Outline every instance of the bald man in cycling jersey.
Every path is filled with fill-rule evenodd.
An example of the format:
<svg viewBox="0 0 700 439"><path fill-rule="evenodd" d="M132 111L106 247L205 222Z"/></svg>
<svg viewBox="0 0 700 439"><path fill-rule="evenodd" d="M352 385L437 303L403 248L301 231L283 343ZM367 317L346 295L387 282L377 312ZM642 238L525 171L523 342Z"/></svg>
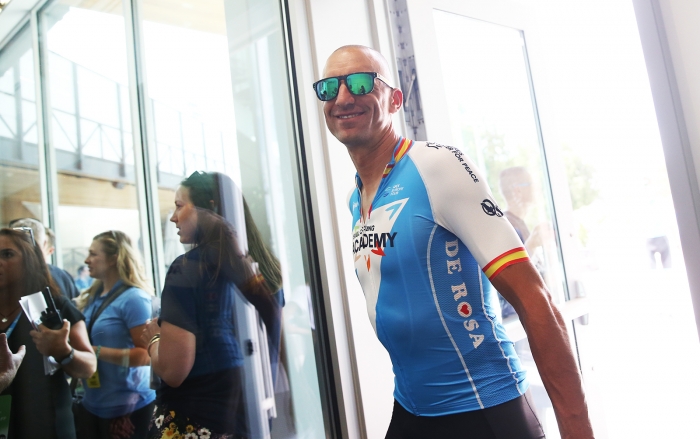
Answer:
<svg viewBox="0 0 700 439"><path fill-rule="evenodd" d="M491 306L492 285L515 307L526 330L537 365L553 404L562 438L593 438L579 371L570 346L565 323L517 235L495 203L481 173L462 152L453 147L401 138L393 129L392 116L402 105L403 93L390 84L388 63L378 52L363 46L342 46L328 58L322 79L313 85L318 98L324 102L323 109L329 131L345 145L356 168L356 187L347 201L353 216L353 250L356 272L366 297L368 313L376 334L390 354L395 375L394 410L386 439L455 438L531 439L545 436L531 407L526 374Z"/></svg>

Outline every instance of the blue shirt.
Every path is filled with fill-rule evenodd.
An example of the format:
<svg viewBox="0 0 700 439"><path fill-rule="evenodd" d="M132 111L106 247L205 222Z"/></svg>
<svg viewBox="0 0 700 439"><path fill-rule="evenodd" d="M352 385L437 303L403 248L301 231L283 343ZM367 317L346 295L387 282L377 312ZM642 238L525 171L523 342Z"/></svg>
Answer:
<svg viewBox="0 0 700 439"><path fill-rule="evenodd" d="M386 166L382 180L365 218L361 214L361 182L358 175L356 189L350 195L348 203L353 216L353 251L356 273L364 291L369 317L379 339L389 352L395 376L395 398L408 412L423 416L439 416L481 409L501 404L522 395L528 387L525 372L491 305L493 291L489 280L496 276L507 266L529 260L520 239L495 203L483 176L469 160L456 148L430 143L400 139L391 162Z"/></svg>
<svg viewBox="0 0 700 439"><path fill-rule="evenodd" d="M150 388L150 366L125 367L97 359L100 388L90 389L84 380L85 394L83 404L88 411L102 418L112 418L125 415L145 406L155 400L155 391ZM133 287L126 290L109 305L98 317L92 328L91 335L92 345L120 349L129 349L135 347L130 331L134 327L145 324L151 317L151 296L140 289ZM115 291L123 282L118 281L108 295L98 296L85 308L86 325L89 325L95 312L109 295Z"/></svg>

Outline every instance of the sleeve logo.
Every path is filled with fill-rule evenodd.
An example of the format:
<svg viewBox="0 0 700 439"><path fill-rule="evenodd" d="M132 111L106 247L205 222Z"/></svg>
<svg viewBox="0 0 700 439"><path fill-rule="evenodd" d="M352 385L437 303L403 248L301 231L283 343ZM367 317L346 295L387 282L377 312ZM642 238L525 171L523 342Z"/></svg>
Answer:
<svg viewBox="0 0 700 439"><path fill-rule="evenodd" d="M482 201L481 205L482 209L487 215L492 216L502 217L503 215L502 211L500 210L498 206L494 204L491 200L487 199L486 199Z"/></svg>
<svg viewBox="0 0 700 439"><path fill-rule="evenodd" d="M450 151L469 175L474 182L474 183L478 183L480 181L474 172L469 165L464 154L457 148L451 146L443 145L432 142L427 142L426 146L434 149L438 149L444 148Z"/></svg>

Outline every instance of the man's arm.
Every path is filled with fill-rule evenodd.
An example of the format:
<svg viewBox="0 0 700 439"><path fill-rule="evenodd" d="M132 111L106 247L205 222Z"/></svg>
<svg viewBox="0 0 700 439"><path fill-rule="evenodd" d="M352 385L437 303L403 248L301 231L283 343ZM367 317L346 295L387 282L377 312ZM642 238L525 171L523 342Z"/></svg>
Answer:
<svg viewBox="0 0 700 439"><path fill-rule="evenodd" d="M4 391L12 382L25 355L26 351L25 346L20 346L16 354L13 354L8 346L6 334L2 333L0 336L0 392Z"/></svg>
<svg viewBox="0 0 700 439"><path fill-rule="evenodd" d="M543 281L530 261L514 264L506 268L491 280L492 284L513 306L517 312L527 334L532 353L555 412L562 439L588 439L594 437L588 414L587 406L577 363L574 357L565 323Z"/></svg>

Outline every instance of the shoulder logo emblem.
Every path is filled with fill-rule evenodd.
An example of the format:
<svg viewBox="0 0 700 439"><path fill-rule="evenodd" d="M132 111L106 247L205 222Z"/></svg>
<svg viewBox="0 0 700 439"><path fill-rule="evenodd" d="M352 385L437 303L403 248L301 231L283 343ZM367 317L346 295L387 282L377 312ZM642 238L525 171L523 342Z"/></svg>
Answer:
<svg viewBox="0 0 700 439"><path fill-rule="evenodd" d="M487 215L492 216L502 217L503 215L502 211L501 211L497 205L490 200L486 199L481 202L482 209Z"/></svg>

